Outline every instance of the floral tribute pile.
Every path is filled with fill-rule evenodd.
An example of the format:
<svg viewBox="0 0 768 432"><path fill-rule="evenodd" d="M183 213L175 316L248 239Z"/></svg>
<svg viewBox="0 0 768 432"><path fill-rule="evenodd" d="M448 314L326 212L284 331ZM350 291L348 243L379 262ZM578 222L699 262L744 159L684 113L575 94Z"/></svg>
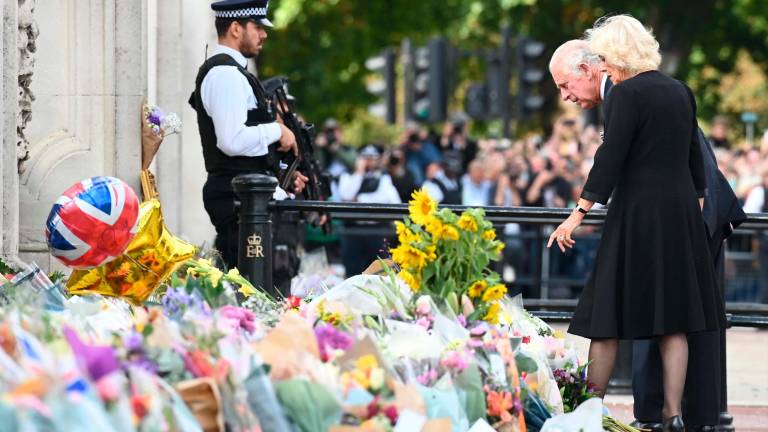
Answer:
<svg viewBox="0 0 768 432"><path fill-rule="evenodd" d="M357 275L324 292L273 300L256 289L235 270L224 272L200 255L187 261L142 305L98 295L68 296L61 287L66 283L61 274L47 276L34 265L19 269L0 267L0 348L0 424L16 431L302 431L450 431L631 430L603 416L602 405L585 381L584 366L560 333L523 310L520 298L510 298L498 274L488 269L504 247L480 209L470 209L460 215L438 207L424 192L416 192L410 205L409 217L397 224L399 244L391 249L392 267L384 264L384 275Z"/></svg>

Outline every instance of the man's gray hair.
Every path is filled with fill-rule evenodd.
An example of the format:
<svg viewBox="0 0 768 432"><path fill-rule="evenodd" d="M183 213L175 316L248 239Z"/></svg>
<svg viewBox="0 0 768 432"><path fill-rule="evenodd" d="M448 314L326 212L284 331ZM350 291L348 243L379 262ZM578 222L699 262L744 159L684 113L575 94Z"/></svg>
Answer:
<svg viewBox="0 0 768 432"><path fill-rule="evenodd" d="M583 74L578 65L584 64L591 65L599 63L600 59L598 55L592 53L587 42L582 40L573 40L565 43L556 49L552 57L550 64L550 70L555 59L559 60L562 68L566 72L578 75Z"/></svg>

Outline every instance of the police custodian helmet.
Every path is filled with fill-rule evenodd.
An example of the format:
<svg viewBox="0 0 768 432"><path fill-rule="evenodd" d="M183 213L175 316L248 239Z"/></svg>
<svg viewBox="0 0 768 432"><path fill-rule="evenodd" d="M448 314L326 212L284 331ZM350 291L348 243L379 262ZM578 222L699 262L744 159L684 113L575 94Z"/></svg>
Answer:
<svg viewBox="0 0 768 432"><path fill-rule="evenodd" d="M258 23L266 27L273 27L273 25L267 18L268 0L223 0L211 4L211 7L215 14L216 18L236 19L249 18L253 19Z"/></svg>

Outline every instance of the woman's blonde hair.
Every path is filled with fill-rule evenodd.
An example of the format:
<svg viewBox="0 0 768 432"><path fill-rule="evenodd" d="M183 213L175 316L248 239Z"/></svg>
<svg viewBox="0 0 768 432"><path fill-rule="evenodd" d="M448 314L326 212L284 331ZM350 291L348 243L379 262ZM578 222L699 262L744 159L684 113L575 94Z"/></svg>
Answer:
<svg viewBox="0 0 768 432"><path fill-rule="evenodd" d="M586 31L585 38L589 43L590 49L594 54L602 57L606 63L628 72L633 75L645 71L658 69L661 59L659 51L659 45L650 29L646 29L638 20L629 15L616 15L599 19L595 24L593 28Z"/></svg>

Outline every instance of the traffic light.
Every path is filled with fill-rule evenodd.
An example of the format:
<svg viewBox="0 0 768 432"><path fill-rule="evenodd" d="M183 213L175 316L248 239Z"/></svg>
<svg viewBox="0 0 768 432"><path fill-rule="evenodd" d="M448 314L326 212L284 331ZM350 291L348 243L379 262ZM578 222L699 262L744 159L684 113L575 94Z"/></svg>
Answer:
<svg viewBox="0 0 768 432"><path fill-rule="evenodd" d="M367 81L366 86L368 92L378 97L379 101L368 108L369 112L373 115L384 119L391 124L396 123L396 74L395 70L396 62L396 55L394 50L390 48L384 50L380 55L369 58L365 63L366 68L376 74Z"/></svg>
<svg viewBox="0 0 768 432"><path fill-rule="evenodd" d="M539 92L539 85L544 78L545 74L543 69L537 65L538 60L540 59L545 49L545 43L527 38L522 38L518 39L517 52L518 83L517 96L517 106L518 118L521 120L528 120L532 114L544 107L545 99Z"/></svg>
<svg viewBox="0 0 768 432"><path fill-rule="evenodd" d="M407 90L409 94L407 100L407 117L412 120L432 122L440 122L445 120L447 108L448 78L448 66L449 46L446 38L433 38L427 45L413 49L409 65L408 81Z"/></svg>
<svg viewBox="0 0 768 432"><path fill-rule="evenodd" d="M489 116L489 92L488 85L484 82L475 82L468 87L465 96L465 110L468 116L474 120L486 120Z"/></svg>

